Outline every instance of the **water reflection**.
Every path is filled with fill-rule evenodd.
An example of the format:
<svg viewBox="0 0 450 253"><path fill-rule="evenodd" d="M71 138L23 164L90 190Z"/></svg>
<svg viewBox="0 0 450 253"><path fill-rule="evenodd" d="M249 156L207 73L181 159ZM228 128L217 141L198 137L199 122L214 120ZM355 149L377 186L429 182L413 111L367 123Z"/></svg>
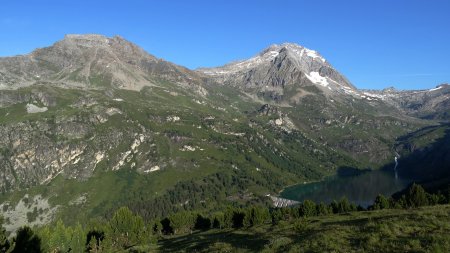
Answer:
<svg viewBox="0 0 450 253"><path fill-rule="evenodd" d="M328 203L334 200L338 200L343 197L347 197L350 201L355 203L364 207L371 205L378 194L389 196L394 193L407 187L409 181L401 178L396 179L393 171L389 172L377 170L378 171L370 171L351 176L340 176L332 177L320 182L305 184L300 184L286 188L280 195L284 198L301 201L308 199L318 202L323 202Z"/></svg>

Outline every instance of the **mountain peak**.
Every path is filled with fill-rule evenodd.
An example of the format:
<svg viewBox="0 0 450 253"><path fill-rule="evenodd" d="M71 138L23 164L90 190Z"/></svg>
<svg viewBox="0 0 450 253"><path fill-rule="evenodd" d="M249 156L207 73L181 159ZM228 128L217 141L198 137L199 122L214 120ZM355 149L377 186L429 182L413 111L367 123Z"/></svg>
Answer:
<svg viewBox="0 0 450 253"><path fill-rule="evenodd" d="M317 85L328 93L339 92L354 94L356 89L350 82L330 65L318 52L294 43L285 43L281 44L274 44L268 47L255 56L249 59L232 63L219 67L198 69L198 71L214 78L218 81L224 83L230 83L233 85L240 85L244 84L245 87L250 87L259 89L263 92L276 90L277 93L281 93L281 89L286 85L309 85L310 83Z"/></svg>
<svg viewBox="0 0 450 253"><path fill-rule="evenodd" d="M304 57L309 57L315 60L319 60L323 62L327 61L317 52L317 51L309 49L298 44L294 43L284 43L282 44L273 44L261 52L259 55L263 55L268 53L275 54L274 52L276 52L280 53L285 51L286 52L292 57L296 59L296 60L300 60Z"/></svg>
<svg viewBox="0 0 450 253"><path fill-rule="evenodd" d="M95 34L67 34L62 41L59 42L64 43L66 43L90 47L100 45L108 45L110 42L110 38L107 37L103 35Z"/></svg>
<svg viewBox="0 0 450 253"><path fill-rule="evenodd" d="M97 34L66 34L63 40L57 42L57 44L71 45L75 46L92 47L110 46L113 44L133 45L134 47L138 47L117 34L113 37L108 37L103 35Z"/></svg>
<svg viewBox="0 0 450 253"><path fill-rule="evenodd" d="M249 70L259 67L259 66L271 64L279 55L283 55L283 59L288 58L295 64L302 68L306 65L313 65L317 66L322 65L329 65L326 61L318 52L294 43L284 43L280 44L272 44L253 57L246 60L243 60L230 63L220 67L212 68L201 68L197 70L205 74L214 76L221 75L226 75Z"/></svg>
<svg viewBox="0 0 450 253"><path fill-rule="evenodd" d="M78 39L91 40L98 40L98 41L107 39L109 38L104 35L98 34L66 34L64 37L64 39L74 40Z"/></svg>
<svg viewBox="0 0 450 253"><path fill-rule="evenodd" d="M37 49L28 55L24 56L0 59L0 83L5 87L15 88L21 86L27 86L44 82L69 87L111 87L123 89L139 90L145 86L154 85L153 80L166 80L181 85L197 84L199 80L196 73L187 69L155 57L149 54L139 46L119 36L109 37L97 34L68 34L61 40L48 47Z"/></svg>

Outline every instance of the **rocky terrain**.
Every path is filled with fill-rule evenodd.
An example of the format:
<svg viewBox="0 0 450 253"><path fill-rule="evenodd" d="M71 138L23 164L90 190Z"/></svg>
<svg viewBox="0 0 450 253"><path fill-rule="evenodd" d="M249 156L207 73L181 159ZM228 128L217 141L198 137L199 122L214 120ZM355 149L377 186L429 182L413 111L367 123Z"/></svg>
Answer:
<svg viewBox="0 0 450 253"><path fill-rule="evenodd" d="M92 88L111 87L132 90L139 90L143 87L154 85L157 79L163 79L187 86L200 83L200 76L185 68L157 58L147 53L142 49L118 36L111 38L100 35L90 34L92 35L66 35L64 39L49 47L38 49L27 55L2 58L0 60L0 88L5 89L12 89L31 85L51 83L63 87L79 87Z"/></svg>
<svg viewBox="0 0 450 253"><path fill-rule="evenodd" d="M378 169L394 160L396 140L401 136L448 119L450 86L444 85L425 91L398 91L391 89L380 91L358 90L326 60L318 52L293 44L272 45L253 58L216 68L191 70L152 56L137 46L118 36L111 38L99 35L67 35L64 39L47 48L37 49L28 55L0 58L0 187L3 212L11 217L24 196L48 200L47 213L43 212L43 217L53 217L57 205L60 217L67 219L85 219L104 214L118 205L156 203L168 207L187 208L200 205L207 209L223 201L253 202L269 193L275 194L286 185L315 180L334 174L342 167ZM208 195L182 195L179 191L214 192L225 186L227 192L219 191L214 198ZM85 212L73 213L73 205Z"/></svg>
<svg viewBox="0 0 450 253"><path fill-rule="evenodd" d="M378 98L402 111L406 114L420 118L429 119L448 120L450 116L450 106L449 102L450 94L450 84L441 84L432 89L426 90L396 90L393 88L389 88L381 90L372 90L362 91L365 95Z"/></svg>
<svg viewBox="0 0 450 253"><path fill-rule="evenodd" d="M299 88L314 84L328 94L332 92L354 92L356 89L348 80L337 71L317 52L295 44L287 43L280 45L273 45L261 52L261 53L250 59L229 64L218 68L202 69L198 69L197 71L211 77L218 82L223 84L240 88L260 94L267 94L275 100L294 95L283 91L291 89Z"/></svg>

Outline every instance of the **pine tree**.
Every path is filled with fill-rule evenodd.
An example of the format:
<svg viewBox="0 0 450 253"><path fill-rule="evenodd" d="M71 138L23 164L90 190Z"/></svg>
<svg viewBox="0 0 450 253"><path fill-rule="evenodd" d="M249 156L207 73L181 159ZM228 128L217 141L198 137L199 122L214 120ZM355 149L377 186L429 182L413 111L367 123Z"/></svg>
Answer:
<svg viewBox="0 0 450 253"><path fill-rule="evenodd" d="M163 230L163 226L160 220L159 219L155 219L157 220L153 220L155 221L151 223L152 225L152 229L154 234L159 235L161 235Z"/></svg>
<svg viewBox="0 0 450 253"><path fill-rule="evenodd" d="M211 227L211 222L210 218L200 214L197 214L196 220L195 223L195 229L206 230L210 229Z"/></svg>
<svg viewBox="0 0 450 253"><path fill-rule="evenodd" d="M213 225L212 223L213 228L216 228L221 229L225 227L225 217L224 213L220 212L216 212L213 216Z"/></svg>
<svg viewBox="0 0 450 253"><path fill-rule="evenodd" d="M7 252L7 249L8 251L10 245L9 244L8 237L7 239L6 231L3 226L3 218L4 217L0 216L0 253Z"/></svg>
<svg viewBox="0 0 450 253"><path fill-rule="evenodd" d="M84 248L85 248L86 238L85 232L83 228L80 223L78 223L73 227L71 227L71 235L72 233L70 244L71 252L83 252Z"/></svg>
<svg viewBox="0 0 450 253"><path fill-rule="evenodd" d="M14 239L14 249L10 252L13 253L40 253L42 252L41 245L41 239L36 235L34 233L31 228L30 228L26 226L19 229L15 238Z"/></svg>
<svg viewBox="0 0 450 253"><path fill-rule="evenodd" d="M271 214L272 224L272 225L276 225L280 223L279 222L283 219L283 214L281 210L282 209L276 208L278 209L273 210Z"/></svg>
<svg viewBox="0 0 450 253"><path fill-rule="evenodd" d="M71 235L70 231L65 226L62 220L58 220L53 230L51 231L49 241L47 242L51 251L62 252L66 252L68 251L70 247Z"/></svg>
<svg viewBox="0 0 450 253"><path fill-rule="evenodd" d="M235 211L235 209L231 207L227 207L227 208L224 213L224 218L223 227L226 228L232 228L234 224L234 220L233 219Z"/></svg>
<svg viewBox="0 0 450 253"><path fill-rule="evenodd" d="M331 213L332 213L332 209L331 211L330 208L322 202L317 205L316 206L316 211L317 215L327 215Z"/></svg>
<svg viewBox="0 0 450 253"><path fill-rule="evenodd" d="M379 194L376 198L373 205L373 209L376 210L391 208L390 207L389 201L384 195L380 194Z"/></svg>
<svg viewBox="0 0 450 253"><path fill-rule="evenodd" d="M353 207L350 203L346 197L343 197L338 203L338 213L342 213L351 211L355 211L353 210L356 209L356 206Z"/></svg>
<svg viewBox="0 0 450 253"><path fill-rule="evenodd" d="M300 217L311 217L316 215L316 205L313 201L309 200L306 200L300 205L299 210Z"/></svg>
<svg viewBox="0 0 450 253"><path fill-rule="evenodd" d="M146 243L150 241L150 234L145 226L142 217L135 215L126 207L123 207L116 211L109 223L110 232L106 237L112 241L112 246L121 248L126 249L138 245Z"/></svg>
<svg viewBox="0 0 450 253"><path fill-rule="evenodd" d="M185 232L192 232L195 227L196 215L190 212L179 212L172 215L168 218L170 222L170 226L172 229L174 234L177 234Z"/></svg>
<svg viewBox="0 0 450 253"><path fill-rule="evenodd" d="M414 183L408 190L406 197L407 203L409 207L418 207L428 205L428 201L427 194L423 188L423 187L419 185Z"/></svg>

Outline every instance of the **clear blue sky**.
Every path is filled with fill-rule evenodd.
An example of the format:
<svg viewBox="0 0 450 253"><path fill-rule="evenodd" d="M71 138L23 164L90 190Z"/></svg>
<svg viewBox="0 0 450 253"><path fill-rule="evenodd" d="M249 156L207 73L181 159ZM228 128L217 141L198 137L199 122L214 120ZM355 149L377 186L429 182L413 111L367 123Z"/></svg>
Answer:
<svg viewBox="0 0 450 253"><path fill-rule="evenodd" d="M251 57L272 43L294 42L318 51L337 69L345 75L359 88L381 88L392 85L400 89L414 89L431 88L443 82L450 82L450 0L376 0L371 1L355 0L308 0L279 0L275 1L259 0L208 0L112 1L84 1L67 1L31 0L27 1L3 0L0 9L0 56L9 56L31 52L34 48L48 46L69 33L96 33L111 36L118 34L142 47L153 55L193 69L202 66L217 66L236 60Z"/></svg>

